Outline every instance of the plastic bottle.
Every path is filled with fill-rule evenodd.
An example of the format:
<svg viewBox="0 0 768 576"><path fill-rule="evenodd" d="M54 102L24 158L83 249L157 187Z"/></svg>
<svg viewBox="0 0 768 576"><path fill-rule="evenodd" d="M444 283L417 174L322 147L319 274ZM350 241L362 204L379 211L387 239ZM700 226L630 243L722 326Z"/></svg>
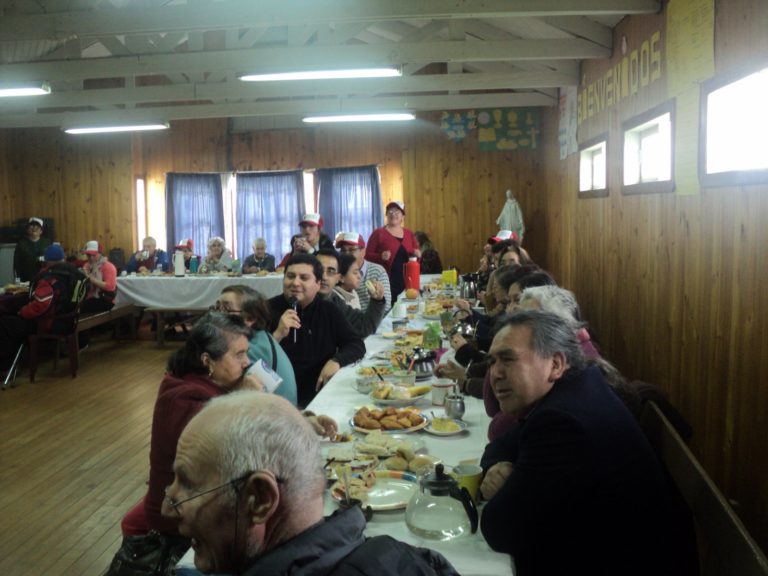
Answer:
<svg viewBox="0 0 768 576"><path fill-rule="evenodd" d="M412 256L404 266L404 274L405 290L414 289L418 291L420 288L420 265L416 257Z"/></svg>
<svg viewBox="0 0 768 576"><path fill-rule="evenodd" d="M193 255L190 259L189 266L190 273L195 274L198 272L199 261L197 256Z"/></svg>

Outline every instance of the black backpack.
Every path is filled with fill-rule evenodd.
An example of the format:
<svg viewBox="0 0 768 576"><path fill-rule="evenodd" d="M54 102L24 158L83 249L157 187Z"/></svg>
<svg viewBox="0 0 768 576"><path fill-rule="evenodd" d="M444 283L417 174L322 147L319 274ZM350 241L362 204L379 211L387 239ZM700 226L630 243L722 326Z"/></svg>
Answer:
<svg viewBox="0 0 768 576"><path fill-rule="evenodd" d="M73 313L87 294L88 280L80 270L69 264L57 264L42 271L38 274L30 288L30 299L40 280L46 280L51 286L53 290L53 314L58 316Z"/></svg>

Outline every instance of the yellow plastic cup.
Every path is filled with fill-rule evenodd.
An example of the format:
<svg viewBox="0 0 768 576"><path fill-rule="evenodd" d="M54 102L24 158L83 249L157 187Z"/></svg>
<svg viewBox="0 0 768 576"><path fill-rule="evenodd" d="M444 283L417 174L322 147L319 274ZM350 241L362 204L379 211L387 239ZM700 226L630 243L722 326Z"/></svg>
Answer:
<svg viewBox="0 0 768 576"><path fill-rule="evenodd" d="M453 468L453 472L460 487L466 488L475 503L477 503L478 499L479 489L482 477L482 469L480 466L472 464L461 464Z"/></svg>

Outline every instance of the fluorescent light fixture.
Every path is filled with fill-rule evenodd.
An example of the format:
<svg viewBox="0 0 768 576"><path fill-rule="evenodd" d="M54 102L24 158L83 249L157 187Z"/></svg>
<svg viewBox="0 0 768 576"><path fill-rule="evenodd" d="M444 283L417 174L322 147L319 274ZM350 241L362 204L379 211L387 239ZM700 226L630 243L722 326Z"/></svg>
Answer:
<svg viewBox="0 0 768 576"><path fill-rule="evenodd" d="M319 116L307 117L303 118L303 122L310 123L323 123L346 122L369 122L392 121L407 121L414 120L415 116L410 113L380 113L376 114L363 114L347 115Z"/></svg>
<svg viewBox="0 0 768 576"><path fill-rule="evenodd" d="M50 87L46 84L37 84L35 85L0 85L0 97L12 97L25 96L44 95L50 93Z"/></svg>
<svg viewBox="0 0 768 576"><path fill-rule="evenodd" d="M74 127L65 129L64 131L69 134L86 134L101 133L124 132L141 131L162 130L170 128L168 123L152 123L150 124L124 125L106 126L80 127Z"/></svg>
<svg viewBox="0 0 768 576"><path fill-rule="evenodd" d="M369 78L392 77L402 76L400 69L388 67L388 68L349 69L345 70L325 70L289 72L279 73L246 75L240 76L240 80L256 82L277 81L302 80L341 79L358 78Z"/></svg>

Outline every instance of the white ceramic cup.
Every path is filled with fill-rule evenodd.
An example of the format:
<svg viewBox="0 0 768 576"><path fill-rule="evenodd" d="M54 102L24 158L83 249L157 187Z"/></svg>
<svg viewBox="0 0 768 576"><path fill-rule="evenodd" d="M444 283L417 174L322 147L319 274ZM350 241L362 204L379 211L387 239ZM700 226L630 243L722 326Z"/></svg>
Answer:
<svg viewBox="0 0 768 576"><path fill-rule="evenodd" d="M453 380L445 378L439 378L432 382L432 391L431 389L432 404L438 406L444 406L446 397L450 392L455 384Z"/></svg>
<svg viewBox="0 0 768 576"><path fill-rule="evenodd" d="M407 309L406 305L402 302L396 302L393 308L392 315L393 318L407 318Z"/></svg>

